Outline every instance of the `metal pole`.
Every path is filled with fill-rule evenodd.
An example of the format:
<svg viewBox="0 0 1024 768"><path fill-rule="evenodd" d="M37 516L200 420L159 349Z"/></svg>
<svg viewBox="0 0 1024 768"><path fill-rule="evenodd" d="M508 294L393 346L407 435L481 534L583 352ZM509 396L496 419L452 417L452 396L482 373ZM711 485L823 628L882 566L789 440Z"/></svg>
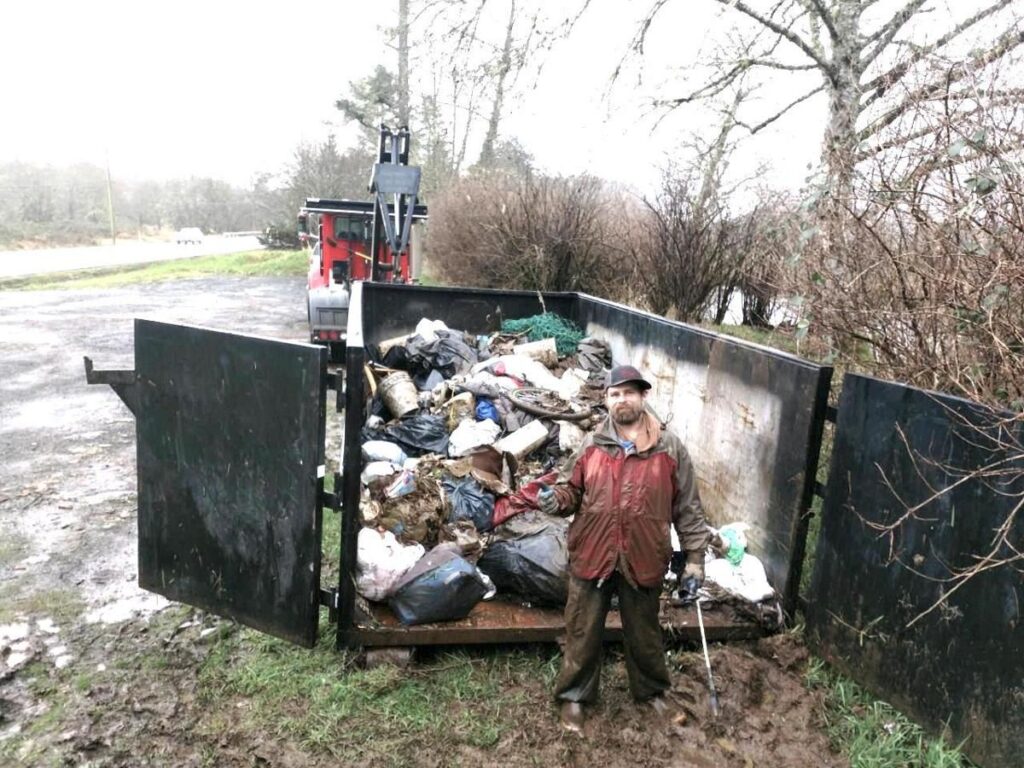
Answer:
<svg viewBox="0 0 1024 768"><path fill-rule="evenodd" d="M719 704L716 690L714 684L702 616L700 604L700 598L695 601L697 612L699 626L707 672L710 692L710 704L713 716L717 718L719 713Z"/></svg>
<svg viewBox="0 0 1024 768"><path fill-rule="evenodd" d="M116 232L115 217L112 196L112 186L109 159L109 151L106 154L106 185L108 208L109 222L112 245L116 245Z"/></svg>

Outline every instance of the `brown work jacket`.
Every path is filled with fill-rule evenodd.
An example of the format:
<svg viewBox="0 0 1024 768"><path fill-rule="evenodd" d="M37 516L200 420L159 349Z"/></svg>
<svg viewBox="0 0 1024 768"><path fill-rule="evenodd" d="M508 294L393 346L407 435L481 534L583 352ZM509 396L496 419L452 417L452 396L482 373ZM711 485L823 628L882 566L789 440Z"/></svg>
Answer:
<svg viewBox="0 0 1024 768"><path fill-rule="evenodd" d="M647 587L661 585L671 554L670 524L675 526L682 547L690 558L702 557L709 535L688 453L677 436L659 425L651 411L645 411L645 435L637 441L637 452L627 455L619 443L610 416L589 436L561 470L555 489L560 508L565 514L576 513L567 535L571 572L578 578L597 579L609 576L617 568L631 584Z"/></svg>

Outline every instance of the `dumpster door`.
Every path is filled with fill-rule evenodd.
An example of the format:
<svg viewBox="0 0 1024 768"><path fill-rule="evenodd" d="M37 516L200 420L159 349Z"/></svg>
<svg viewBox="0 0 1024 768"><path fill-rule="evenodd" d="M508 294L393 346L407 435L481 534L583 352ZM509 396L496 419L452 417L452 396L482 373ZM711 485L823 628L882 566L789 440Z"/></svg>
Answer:
<svg viewBox="0 0 1024 768"><path fill-rule="evenodd" d="M326 353L319 347L136 319L134 396L137 436L139 550L139 581L142 588L236 620L246 625L308 647L315 643L318 624L326 385Z"/></svg>

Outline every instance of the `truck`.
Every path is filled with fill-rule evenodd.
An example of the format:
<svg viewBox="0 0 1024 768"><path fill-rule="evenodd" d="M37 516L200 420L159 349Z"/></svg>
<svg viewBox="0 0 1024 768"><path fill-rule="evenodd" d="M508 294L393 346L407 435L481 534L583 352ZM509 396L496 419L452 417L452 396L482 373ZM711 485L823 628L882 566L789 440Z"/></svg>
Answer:
<svg viewBox="0 0 1024 768"><path fill-rule="evenodd" d="M410 134L406 127L394 131L381 124L376 162L373 168L369 185L372 201L308 197L297 218L299 238L310 247L307 280L307 316L311 343L327 346L331 360L339 360L345 336L352 281L364 280L411 283L418 272L413 261L419 252L411 241L412 223L426 221L428 207L418 202L420 168L408 165Z"/></svg>

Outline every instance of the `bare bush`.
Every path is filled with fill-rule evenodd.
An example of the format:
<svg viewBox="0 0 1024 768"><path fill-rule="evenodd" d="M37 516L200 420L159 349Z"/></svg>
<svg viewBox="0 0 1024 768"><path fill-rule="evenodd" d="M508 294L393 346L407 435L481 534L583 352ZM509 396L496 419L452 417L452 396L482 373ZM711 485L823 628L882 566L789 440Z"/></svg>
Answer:
<svg viewBox="0 0 1024 768"><path fill-rule="evenodd" d="M612 298L623 298L624 280L617 276L615 230L623 199L612 192L598 179L589 176L551 177L528 174L519 178L505 173L487 173L464 179L432 202L427 244L431 269L442 279L454 284L551 291L578 290Z"/></svg>
<svg viewBox="0 0 1024 768"><path fill-rule="evenodd" d="M635 269L636 280L642 303L656 313L670 315L691 323L711 318L718 323L723 321L733 293L738 290L760 303L757 307L769 312L777 298L773 249L766 249L769 239L759 208L742 216L732 216L717 194L708 194L704 168L694 167L689 169L669 168L664 174L660 191L653 199L645 200L645 215L638 219L625 245Z"/></svg>
<svg viewBox="0 0 1024 768"><path fill-rule="evenodd" d="M976 401L1024 411L1024 179L1018 153L1024 142L1024 110L977 111L945 122L937 130L873 159L858 182L857 203L846 211L843 239L832 241L828 250L811 246L798 291L806 298L810 322L830 340L840 360L851 367L928 388L950 391Z"/></svg>

